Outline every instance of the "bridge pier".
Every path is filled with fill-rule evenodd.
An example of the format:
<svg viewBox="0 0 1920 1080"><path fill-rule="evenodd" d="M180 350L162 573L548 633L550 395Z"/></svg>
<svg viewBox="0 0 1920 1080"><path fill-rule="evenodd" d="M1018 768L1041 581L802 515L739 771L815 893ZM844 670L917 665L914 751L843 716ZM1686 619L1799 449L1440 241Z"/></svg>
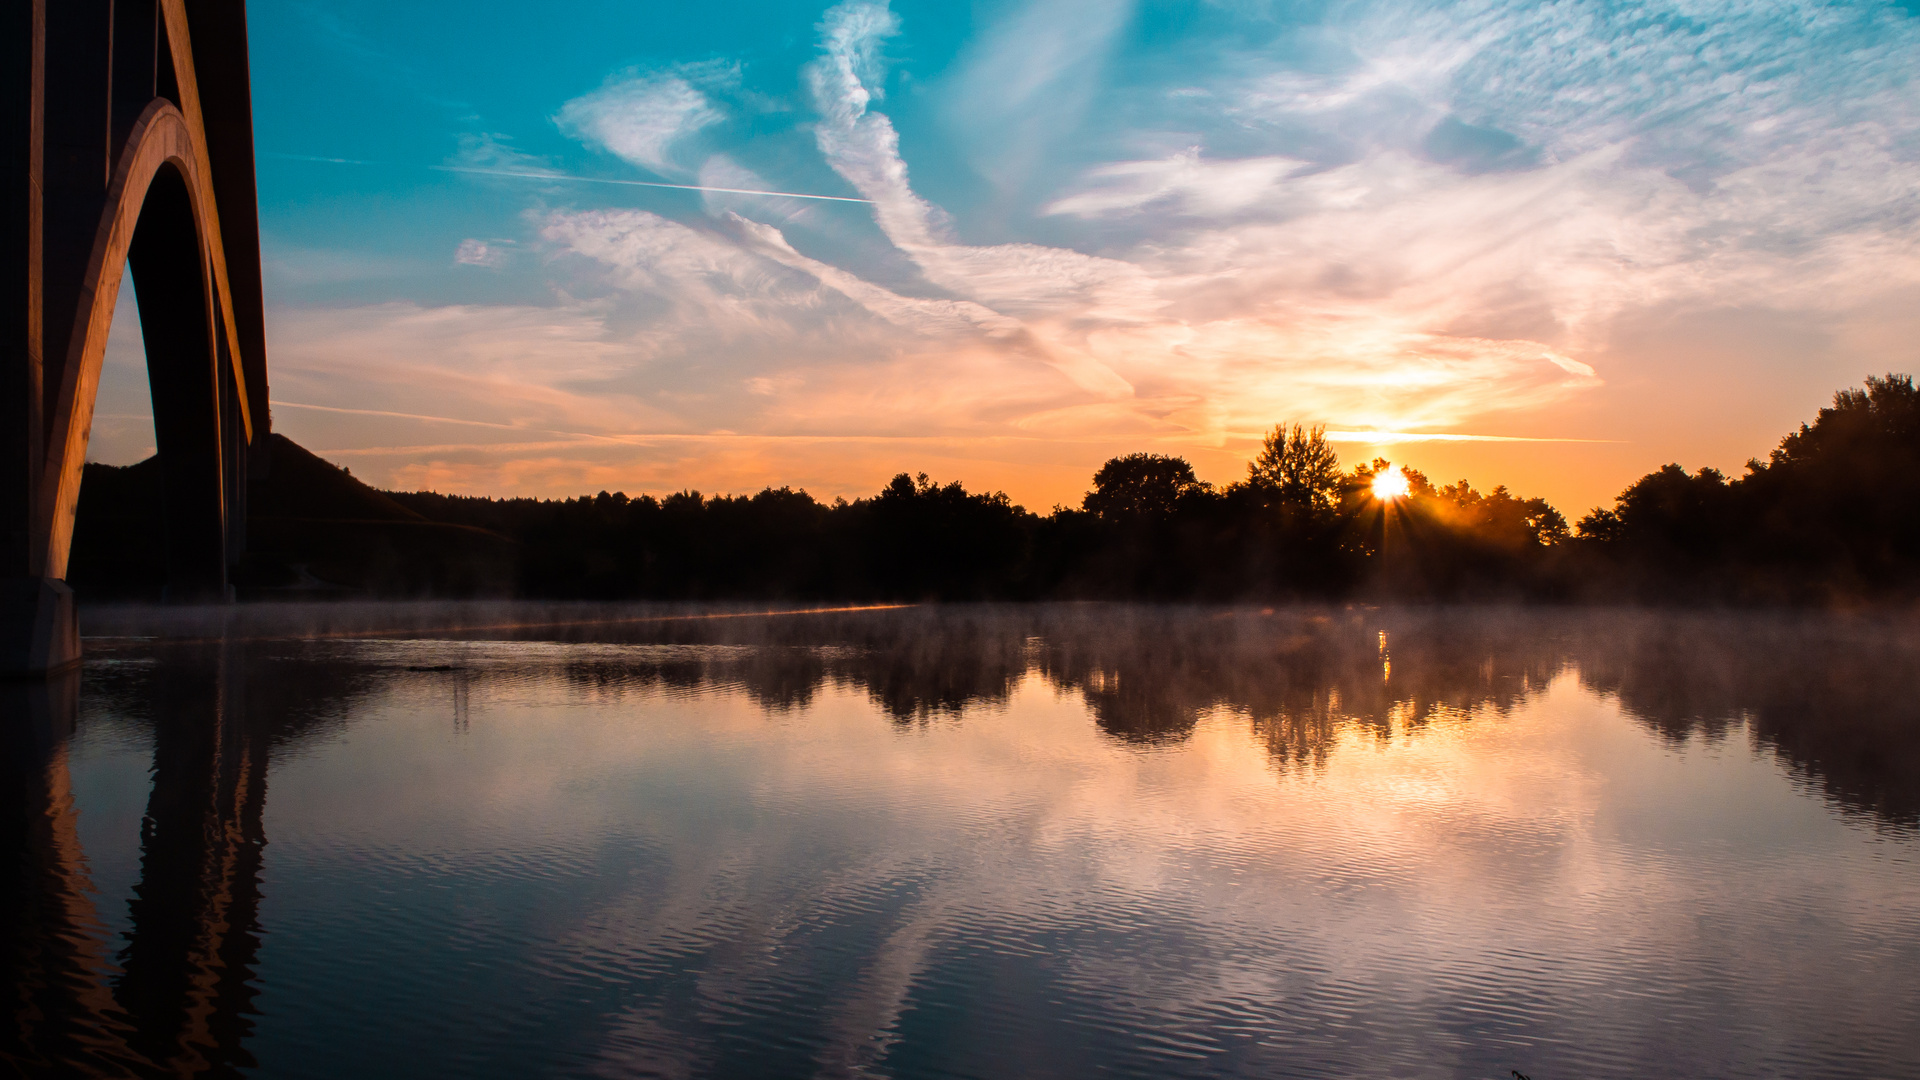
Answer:
<svg viewBox="0 0 1920 1080"><path fill-rule="evenodd" d="M0 674L55 674L78 665L81 655L74 595L64 582L41 577L13 577L0 582Z"/></svg>
<svg viewBox="0 0 1920 1080"><path fill-rule="evenodd" d="M171 602L223 602L232 596L226 573L243 546L246 463L268 434L266 370L244 0L0 0L0 296L0 671L0 677L44 674L77 664L80 650L73 594L64 581L101 362L123 274L131 270L140 301L166 507L166 524L154 541L166 550Z"/></svg>

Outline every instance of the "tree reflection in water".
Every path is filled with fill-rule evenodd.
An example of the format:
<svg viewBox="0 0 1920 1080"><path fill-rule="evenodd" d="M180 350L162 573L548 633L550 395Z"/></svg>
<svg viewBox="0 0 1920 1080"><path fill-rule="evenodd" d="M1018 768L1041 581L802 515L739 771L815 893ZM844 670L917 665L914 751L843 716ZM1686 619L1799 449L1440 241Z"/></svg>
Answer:
<svg viewBox="0 0 1920 1080"><path fill-rule="evenodd" d="M1803 779L1843 809L1904 832L1920 828L1920 634L1909 621L1871 618L1772 618L1731 615L1619 618L1579 638L1576 656L1584 686L1614 697L1624 710L1667 739L1723 738L1741 724Z"/></svg>
<svg viewBox="0 0 1920 1080"><path fill-rule="evenodd" d="M735 689L772 714L806 709L826 687L854 688L901 726L963 722L969 709L1002 707L1030 676L1082 701L1104 735L1146 751L1186 740L1207 717L1248 724L1281 770L1316 770L1343 737L1413 737L1437 718L1508 712L1568 672L1666 740L1723 739L1743 729L1841 809L1900 832L1920 827L1920 639L1907 621L1865 617L1339 609L1267 612L1112 606L982 606L749 619L561 625L581 610L522 614L525 631L499 628L500 612L468 614L469 631L449 632L431 609L333 611L331 633L394 630L396 636L594 642L604 647L537 649L458 672L419 671L382 649L245 624L223 641L96 648L84 678L0 687L5 711L0 844L0 954L9 988L0 1057L23 1074L232 1074L253 1064L246 1048L254 1011L269 761L347 723L357 703L397 679L451 680L457 714L468 688L558 671L579 692L598 697ZM78 839L66 750L83 706L137 720L152 735L152 786L140 832L141 860L124 942L108 941Z"/></svg>

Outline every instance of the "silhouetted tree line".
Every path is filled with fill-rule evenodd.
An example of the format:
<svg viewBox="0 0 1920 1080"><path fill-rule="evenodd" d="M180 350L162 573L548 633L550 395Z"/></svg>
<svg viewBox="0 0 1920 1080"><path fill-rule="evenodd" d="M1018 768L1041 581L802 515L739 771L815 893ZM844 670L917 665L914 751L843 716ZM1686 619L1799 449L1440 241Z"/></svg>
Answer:
<svg viewBox="0 0 1920 1080"><path fill-rule="evenodd" d="M1804 602L1879 597L1911 598L1920 584L1920 396L1910 375L1869 376L1863 388L1841 390L1815 420L1786 436L1766 460L1750 459L1744 476L1731 480L1711 467L1689 473L1674 463L1648 474L1623 491L1612 509L1597 509L1578 522L1578 542L1597 582L1611 592L1646 599L1707 599Z"/></svg>
<svg viewBox="0 0 1920 1080"><path fill-rule="evenodd" d="M1564 519L1541 499L1518 499L1502 488L1484 495L1463 482L1440 489L1408 470L1409 493L1389 506L1373 494L1372 483L1390 464L1377 460L1343 473L1322 429L1276 427L1243 481L1219 489L1196 478L1190 463L1178 457L1139 453L1111 459L1096 473L1081 506L1035 515L999 492L980 493L902 473L873 497L824 503L785 486L748 496L705 496L690 490L659 499L611 493L562 501L390 493L392 500L427 519L469 526L512 538L519 545L514 586L517 594L561 598L966 600L1064 598L1199 600L1329 598L1382 589L1414 595L1525 595L1553 546L1567 535Z"/></svg>
<svg viewBox="0 0 1920 1080"><path fill-rule="evenodd" d="M1611 509L1595 509L1574 528L1545 500L1446 484L1378 458L1343 471L1321 428L1276 426L1240 481L1215 488L1180 457L1137 452L1107 461L1079 506L1035 515L1006 497L902 473L872 497L826 503L786 486L748 495L595 496L557 501L376 491L277 435L271 472L251 493L249 555L237 578L250 595L509 596L592 599L916 600L1135 599L1185 601L1360 599L1706 602L1805 602L1912 595L1920 581L1920 398L1909 376L1888 375L1847 391L1738 479L1669 464L1628 486ZM152 460L123 469L87 466L71 578L84 595L157 595L166 574L152 540L161 499Z"/></svg>

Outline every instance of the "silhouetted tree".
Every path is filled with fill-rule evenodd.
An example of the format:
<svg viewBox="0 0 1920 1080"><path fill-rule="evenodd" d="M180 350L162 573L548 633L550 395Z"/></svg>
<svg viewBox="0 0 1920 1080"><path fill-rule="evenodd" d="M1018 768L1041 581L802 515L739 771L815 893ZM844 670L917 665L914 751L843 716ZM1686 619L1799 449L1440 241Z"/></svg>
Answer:
<svg viewBox="0 0 1920 1080"><path fill-rule="evenodd" d="M1920 569L1920 394L1909 375L1869 376L1863 389L1842 390L1811 424L1785 437L1766 462L1750 461L1747 476L1738 483L1745 505L1745 554L1758 564L1799 568L1839 590L1873 592L1913 586Z"/></svg>
<svg viewBox="0 0 1920 1080"><path fill-rule="evenodd" d="M1406 481L1406 495L1383 502L1373 491L1374 480L1394 464L1378 457L1370 463L1358 466L1343 480L1342 515L1346 525L1341 539L1350 556L1370 568L1363 581L1369 590L1384 597L1411 599L1517 598L1537 594L1552 595L1553 547L1567 537L1565 518L1542 499L1519 499L1502 486L1483 496L1465 480L1439 488L1417 469L1398 466Z"/></svg>
<svg viewBox="0 0 1920 1080"><path fill-rule="evenodd" d="M851 504L865 548L864 575L881 596L903 599L980 599L1019 594L1032 515L1012 503L1004 492L970 493L957 481L938 486L924 472L912 477L901 472L876 497Z"/></svg>
<svg viewBox="0 0 1920 1080"><path fill-rule="evenodd" d="M1163 518L1173 513L1180 500L1210 490L1210 485L1198 480L1190 463L1180 457L1143 453L1135 453L1108 460L1093 476L1093 490L1083 498L1083 509L1106 520L1120 521L1144 518Z"/></svg>
<svg viewBox="0 0 1920 1080"><path fill-rule="evenodd" d="M1261 451L1249 465L1248 487L1268 502L1296 506L1318 511L1331 511L1340 498L1342 484L1337 455L1325 438L1325 426L1306 427L1298 424L1276 426L1265 438Z"/></svg>
<svg viewBox="0 0 1920 1080"><path fill-rule="evenodd" d="M1485 496L1476 492L1465 479L1437 490L1433 497L1445 504L1450 504L1455 519L1472 532L1488 541L1508 547L1531 545L1549 546L1567 539L1570 533L1566 518L1542 498L1517 498L1501 485Z"/></svg>
<svg viewBox="0 0 1920 1080"><path fill-rule="evenodd" d="M1732 494L1723 474L1709 467L1689 475L1679 464L1669 464L1637 481L1622 492L1612 510L1596 510L1580 521L1581 536L1602 538L1640 559L1672 564L1713 560L1722 556L1730 514Z"/></svg>

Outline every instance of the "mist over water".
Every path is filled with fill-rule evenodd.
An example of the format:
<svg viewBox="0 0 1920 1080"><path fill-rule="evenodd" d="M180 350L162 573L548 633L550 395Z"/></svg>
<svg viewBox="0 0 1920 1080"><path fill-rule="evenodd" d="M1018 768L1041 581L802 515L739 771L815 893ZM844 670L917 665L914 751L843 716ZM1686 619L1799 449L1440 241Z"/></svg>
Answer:
<svg viewBox="0 0 1920 1080"><path fill-rule="evenodd" d="M767 609L480 604L90 610L88 664L71 690L23 703L44 721L8 730L7 887L0 900L15 1013L0 1050L28 1071L251 1072L273 1075L1058 1076L1891 1076L1920 1070L1920 624L1899 617L1341 608L1267 610L1094 605L917 607L764 614Z"/></svg>

